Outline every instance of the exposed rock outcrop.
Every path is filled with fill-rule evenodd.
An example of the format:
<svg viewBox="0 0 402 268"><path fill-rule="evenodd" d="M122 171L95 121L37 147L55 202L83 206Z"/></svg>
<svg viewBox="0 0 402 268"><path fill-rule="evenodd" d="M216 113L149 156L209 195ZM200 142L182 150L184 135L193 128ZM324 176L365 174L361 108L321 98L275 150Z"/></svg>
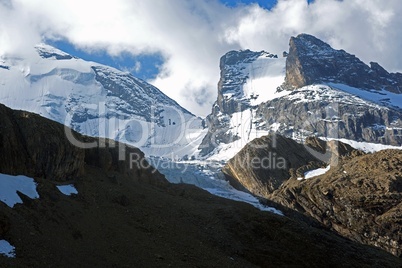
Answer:
<svg viewBox="0 0 402 268"><path fill-rule="evenodd" d="M303 34L291 38L289 53L286 58L275 58L271 53L272 60L264 62L261 66L256 63L264 52L232 51L223 56L220 63L221 77L218 86L218 98L208 118L209 131L200 147L202 155L207 155L214 151L219 151L221 147L240 139L250 141L249 137L260 137L259 132L275 131L284 136L303 140L306 136L315 135L321 137L340 138L377 143L396 145L402 145L402 117L401 104L393 101L392 93L402 93L402 74L388 72L377 63L365 64L356 57L342 50L335 50L327 44L311 35ZM262 102L255 102L253 98L258 98L258 96L244 94L262 81L252 78L256 65L265 71L266 90L260 91L260 95L269 96ZM281 74L274 73L283 62L284 75L281 81ZM235 117L250 118L246 123ZM243 124L239 132L238 123ZM271 79L276 76L279 80Z"/></svg>
<svg viewBox="0 0 402 268"><path fill-rule="evenodd" d="M247 189L253 193L312 217L341 235L358 242L379 247L397 256L402 256L401 238L402 200L402 150L386 150L371 154L366 154L347 145L336 141L325 142L313 137L308 138L304 144L298 144L293 140L271 135L253 141L231 160L223 170L227 174L239 182ZM273 155L284 158L286 163L290 163L286 169L280 170L276 167L262 168L253 164L269 158ZM304 173L321 166L323 161L332 166L325 174L304 180ZM274 136L276 141L276 146L255 147L259 145L272 143Z"/></svg>
<svg viewBox="0 0 402 268"><path fill-rule="evenodd" d="M344 236L358 242L382 248L397 256L402 256L402 234L401 230L402 218L402 150L385 150L377 153L342 159L338 166L332 166L330 171L324 175L299 182L292 180L287 181L281 188L267 197L288 207L295 209L312 217Z"/></svg>
<svg viewBox="0 0 402 268"><path fill-rule="evenodd" d="M218 83L218 93L217 100L213 106L211 114L207 118L209 130L200 147L202 156L213 151L217 145L221 143L226 144L238 139L238 136L230 131L231 126L230 121L232 115L254 107L250 101L257 96L248 96L243 87L252 78L255 63L259 57L273 59L273 62L279 61L277 55L272 54L265 51L256 52L248 50L242 50L238 51L231 51L222 56L220 60L220 79Z"/></svg>
<svg viewBox="0 0 402 268"><path fill-rule="evenodd" d="M304 145L296 143L294 140L273 134L252 141L239 152L234 158L230 159L224 168L223 172L238 181L250 192L261 197L265 197L280 187L291 176L301 176L299 169L301 167L308 166L312 169L325 166L324 162L310 153Z"/></svg>
<svg viewBox="0 0 402 268"><path fill-rule="evenodd" d="M311 86L311 88L296 89L286 96L282 98L278 98L260 105L257 110L256 114L260 115L260 123L266 122L266 126L270 126L273 124L280 126L275 130L282 135L303 140L306 136L315 135L319 137L336 138L342 138L359 141L395 145L402 145L402 113L400 110L375 104L371 102L363 100L352 95L323 85L324 86Z"/></svg>
<svg viewBox="0 0 402 268"><path fill-rule="evenodd" d="M253 194L265 198L281 187L284 183L290 179L295 179L304 177L304 173L309 170L325 167L329 164L337 165L340 158L361 155L365 153L353 148L347 144L336 141L332 141L326 142L315 137L308 137L303 145L294 140L277 134L272 134L254 140L245 146L234 158L230 159L222 171L230 178L233 178Z"/></svg>
<svg viewBox="0 0 402 268"><path fill-rule="evenodd" d="M384 89L394 93L402 93L402 73L389 73L377 63L371 62L369 67L355 56L348 53L343 50L335 50L326 43L311 35L305 34L301 34L296 37L291 38L289 44L289 53L287 57L286 68L286 81L287 85L293 88L300 88L311 84L328 82L346 84L357 88L370 90L373 89L380 90Z"/></svg>
<svg viewBox="0 0 402 268"><path fill-rule="evenodd" d="M139 149L106 139L99 139L81 135L58 123L29 112L12 110L0 104L0 117L2 121L0 129L0 174L23 175L57 181L68 181L73 180L85 173L85 165L98 166L106 172L118 172L131 175L133 179L152 178L156 176L148 176L156 170L152 168L146 169L141 166L147 166L144 155ZM92 144L93 148L85 149L73 145L66 135L66 129L73 141L84 143L87 147ZM168 182L160 175L160 181ZM138 162L130 162L130 157ZM120 157L126 161L119 161ZM137 164L142 161L142 165Z"/></svg>

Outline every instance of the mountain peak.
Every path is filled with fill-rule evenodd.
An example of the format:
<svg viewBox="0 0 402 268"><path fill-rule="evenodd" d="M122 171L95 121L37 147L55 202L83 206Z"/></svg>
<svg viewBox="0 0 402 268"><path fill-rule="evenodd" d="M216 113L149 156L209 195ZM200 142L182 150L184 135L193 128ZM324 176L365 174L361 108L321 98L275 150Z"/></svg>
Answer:
<svg viewBox="0 0 402 268"><path fill-rule="evenodd" d="M286 84L291 88L299 88L309 85L319 83L334 83L343 84L361 89L382 91L383 89L394 93L402 93L402 74L398 73L389 73L377 63L371 63L370 67L354 55L350 54L343 50L337 50L321 40L309 34L301 34L296 37L291 37L289 44L289 53L286 64Z"/></svg>
<svg viewBox="0 0 402 268"><path fill-rule="evenodd" d="M39 55L40 56L45 59L49 59L52 58L58 60L67 60L71 59L76 58L67 53L60 50L54 47L44 43L41 43L37 45L36 44L35 48Z"/></svg>
<svg viewBox="0 0 402 268"><path fill-rule="evenodd" d="M311 56L317 55L321 55L329 53L332 53L334 49L328 44L317 38L315 36L303 33L304 34L300 34L296 37L291 37L290 42L290 47L292 48L297 47L298 50L307 54Z"/></svg>

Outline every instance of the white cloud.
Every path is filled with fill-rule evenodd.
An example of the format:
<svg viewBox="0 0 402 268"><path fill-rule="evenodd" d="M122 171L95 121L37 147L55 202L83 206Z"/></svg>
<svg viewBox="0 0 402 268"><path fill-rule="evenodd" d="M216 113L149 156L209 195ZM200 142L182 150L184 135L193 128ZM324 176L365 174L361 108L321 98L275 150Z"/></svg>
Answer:
<svg viewBox="0 0 402 268"><path fill-rule="evenodd" d="M337 48L342 48L356 55L366 62L374 60L391 70L402 70L402 62L398 58L399 51L402 46L401 18L402 4L399 0L350 0L346 1L328 0L317 0L310 5L304 0L279 0L277 5L269 11L255 5L245 5L232 8L226 7L217 0L146 0L121 0L107 1L85 0L0 0L0 53L22 51L27 47L39 42L41 38L64 38L76 46L88 50L97 50L104 49L114 56L118 56L123 52L135 54L160 53L164 57L165 61L157 78L151 82L192 112L198 114L205 115L210 112L212 102L216 100L217 84L219 77L219 58L230 49L248 48L254 50L266 50L278 54L287 49L290 36L303 32L313 34Z"/></svg>

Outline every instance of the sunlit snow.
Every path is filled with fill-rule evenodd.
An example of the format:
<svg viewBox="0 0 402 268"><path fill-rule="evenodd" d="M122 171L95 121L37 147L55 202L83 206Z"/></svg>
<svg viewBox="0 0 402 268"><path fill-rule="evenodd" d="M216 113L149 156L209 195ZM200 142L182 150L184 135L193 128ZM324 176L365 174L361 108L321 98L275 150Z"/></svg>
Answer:
<svg viewBox="0 0 402 268"><path fill-rule="evenodd" d="M277 88L284 82L285 74L286 58L270 58L265 56L261 56L251 63L245 64L243 71L248 78L243 86L243 91L245 96L250 100L250 104L254 106L267 101L289 94L289 91L285 91L277 92Z"/></svg>
<svg viewBox="0 0 402 268"><path fill-rule="evenodd" d="M304 179L308 179L322 175L326 174L330 169L330 165L329 165L325 168L321 168L313 170L306 172L305 171L304 178Z"/></svg>
<svg viewBox="0 0 402 268"><path fill-rule="evenodd" d="M395 149L402 150L402 146L396 146L380 144L376 143L362 142L346 139L339 139L327 138L321 137L321 139L326 140L335 140L348 144L352 147L367 153L372 153L388 149Z"/></svg>
<svg viewBox="0 0 402 268"><path fill-rule="evenodd" d="M377 90L364 90L346 85L342 84L330 83L327 84L334 88L335 88L354 95L366 100L368 100L379 104L402 108L402 94L398 94L394 93L384 90L379 91Z"/></svg>
<svg viewBox="0 0 402 268"><path fill-rule="evenodd" d="M151 164L159 170L172 183L182 183L191 184L206 190L212 194L229 199L248 203L261 210L275 213L279 215L283 215L282 212L273 208L262 205L256 197L248 193L237 190L230 185L228 181L218 177L221 173L220 169L224 166L221 162L213 161L175 161L165 158L153 157L149 159Z"/></svg>
<svg viewBox="0 0 402 268"><path fill-rule="evenodd" d="M202 124L202 119L197 117L186 111L156 88L146 82L113 68L73 57L59 50L44 44L36 46L37 54L25 59L9 57L2 59L5 68L0 68L0 102L13 109L19 109L29 111L71 127L84 135L105 137L121 141L142 149L147 155L168 156L173 152L175 156L182 157L187 154L193 154L206 133Z"/></svg>

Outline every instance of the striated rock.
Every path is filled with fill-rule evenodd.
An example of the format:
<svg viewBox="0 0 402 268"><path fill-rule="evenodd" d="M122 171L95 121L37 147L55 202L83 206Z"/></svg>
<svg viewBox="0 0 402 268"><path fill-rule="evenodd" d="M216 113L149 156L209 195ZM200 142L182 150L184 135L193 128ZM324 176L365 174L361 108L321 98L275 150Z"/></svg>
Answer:
<svg viewBox="0 0 402 268"><path fill-rule="evenodd" d="M72 177L77 176L82 170L85 155L84 151L74 146L65 138L64 127L58 124L34 114L22 111L14 111L0 104L0 117L2 121L0 128L0 167L0 172L15 175L25 175L35 177L47 177L48 179L63 180L68 180Z"/></svg>
<svg viewBox="0 0 402 268"><path fill-rule="evenodd" d="M402 215L402 151L396 150L387 150L376 153L343 159L338 166L332 166L330 172L323 175L300 182L288 181L279 189L267 197L286 206L302 212L314 218L344 236L358 242L382 248L397 256L402 256L401 237Z"/></svg>
<svg viewBox="0 0 402 268"><path fill-rule="evenodd" d="M291 139L283 137L279 135L272 134L252 141L246 146L233 158L229 160L223 171L227 175L233 178L239 182L250 192L261 197L265 197L280 187L291 176L296 177L298 173L299 168L307 165L312 169L325 166L325 163L311 154L304 145L298 143Z"/></svg>
<svg viewBox="0 0 402 268"><path fill-rule="evenodd" d="M304 172L326 166L328 164L337 164L339 158L363 155L364 153L355 149L348 145L337 141L332 141L326 142L315 137L308 137L303 145L294 140L277 134L270 134L270 135L255 139L244 147L236 156L229 160L223 170L227 177L235 182L239 182L245 189L258 196L265 198L281 187L289 178L296 179L304 176Z"/></svg>
<svg viewBox="0 0 402 268"><path fill-rule="evenodd" d="M292 88L298 88L317 83L331 82L344 84L358 88L370 90L375 89L380 91L383 89L395 93L402 93L402 74L398 73L389 73L377 63L371 63L371 67L364 63L355 56L348 53L343 50L335 50L326 43L311 35L305 34L301 34L296 37L291 38L289 44L289 53L286 64L286 85Z"/></svg>
<svg viewBox="0 0 402 268"><path fill-rule="evenodd" d="M379 247L397 256L402 256L401 237L402 209L402 150L386 150L371 154L366 154L347 145L336 141L325 142L314 137L307 138L304 146L289 139L271 135L254 141L248 145L229 162L223 171L251 192L311 217L343 236L358 242ZM288 166L280 172L274 168L263 169L249 164L244 164L250 156L262 159L271 157L273 152L284 158ZM332 166L325 174L304 180L304 173L323 165L322 161ZM254 145L271 142L274 136L276 140L277 147L271 147L259 148Z"/></svg>
<svg viewBox="0 0 402 268"><path fill-rule="evenodd" d="M218 83L218 95L217 100L213 106L211 114L207 118L209 130L200 147L201 151L201 155L205 155L213 151L220 143L227 144L240 138L237 134L232 132L230 121L233 115L249 109L254 109L260 101L261 96L248 91L258 91L257 88L252 88L251 84L248 89L244 86L254 79L266 78L270 76L281 75L274 73L268 73L273 71L270 66L280 65L285 63L285 59L278 59L277 55L272 54L265 51L255 52L248 50L243 50L239 51L230 51L220 58L220 79Z"/></svg>
<svg viewBox="0 0 402 268"><path fill-rule="evenodd" d="M319 137L336 138L344 138L359 141L395 145L402 145L402 114L400 110L375 104L371 102L363 100L345 92L339 91L327 86L313 86L295 90L290 94L284 97L272 100L262 104L257 108L256 114L260 116L259 122L265 122L266 126L271 126L272 124L281 125L276 131L282 135L302 140L307 136L311 135L315 135Z"/></svg>

